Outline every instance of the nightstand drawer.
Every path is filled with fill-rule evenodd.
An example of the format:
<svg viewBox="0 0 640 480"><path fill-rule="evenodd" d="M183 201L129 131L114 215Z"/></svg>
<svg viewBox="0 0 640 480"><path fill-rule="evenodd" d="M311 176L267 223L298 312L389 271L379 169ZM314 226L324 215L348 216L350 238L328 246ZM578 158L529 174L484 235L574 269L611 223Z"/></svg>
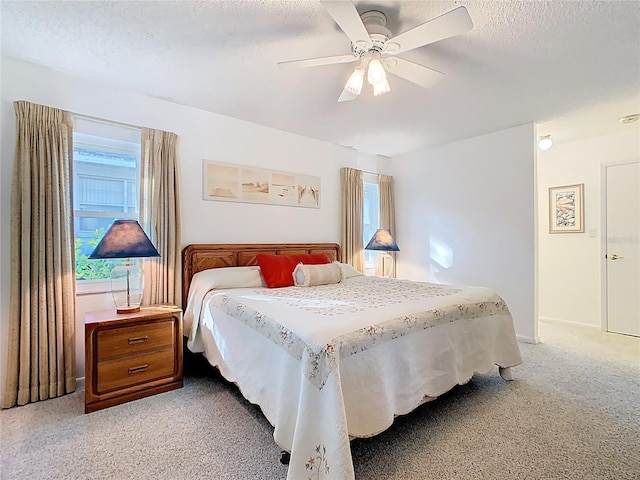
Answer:
<svg viewBox="0 0 640 480"><path fill-rule="evenodd" d="M98 331L96 340L97 358L97 362L158 350L172 346L175 342L175 321L163 321L148 324L126 327L111 329L106 329Z"/></svg>
<svg viewBox="0 0 640 480"><path fill-rule="evenodd" d="M152 353L132 356L101 362L97 364L97 384L96 393L100 394L108 391L130 386L174 375L175 371L174 358L175 360L175 352L172 345L168 349Z"/></svg>

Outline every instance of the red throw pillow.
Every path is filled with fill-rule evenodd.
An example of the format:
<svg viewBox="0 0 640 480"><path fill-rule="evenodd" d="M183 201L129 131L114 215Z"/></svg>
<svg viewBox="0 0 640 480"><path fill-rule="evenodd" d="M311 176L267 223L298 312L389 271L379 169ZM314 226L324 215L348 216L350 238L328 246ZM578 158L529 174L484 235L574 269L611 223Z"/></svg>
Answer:
<svg viewBox="0 0 640 480"><path fill-rule="evenodd" d="M256 258L261 270L262 275L268 288L274 288L294 285L293 276L293 272L298 263L310 265L326 264L331 263L331 259L324 253L316 254L292 254L286 255L264 254L258 254Z"/></svg>

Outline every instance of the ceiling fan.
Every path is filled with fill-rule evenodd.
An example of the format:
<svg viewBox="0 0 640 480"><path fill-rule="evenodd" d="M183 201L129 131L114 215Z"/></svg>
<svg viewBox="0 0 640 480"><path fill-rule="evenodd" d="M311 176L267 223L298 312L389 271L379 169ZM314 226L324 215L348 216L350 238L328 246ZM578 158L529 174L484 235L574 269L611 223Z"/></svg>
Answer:
<svg viewBox="0 0 640 480"><path fill-rule="evenodd" d="M425 88L430 87L444 75L443 73L403 59L396 56L407 51L463 33L473 28L473 24L466 8L461 6L429 21L394 37L386 25L386 17L384 13L374 10L359 14L351 0L320 0L320 2L351 41L351 54L279 62L278 66L285 68L301 68L334 64L359 62L348 80L338 101L346 101L356 99L361 93L365 75L369 84L373 87L374 97L390 92L390 86L386 76L387 72L405 79Z"/></svg>

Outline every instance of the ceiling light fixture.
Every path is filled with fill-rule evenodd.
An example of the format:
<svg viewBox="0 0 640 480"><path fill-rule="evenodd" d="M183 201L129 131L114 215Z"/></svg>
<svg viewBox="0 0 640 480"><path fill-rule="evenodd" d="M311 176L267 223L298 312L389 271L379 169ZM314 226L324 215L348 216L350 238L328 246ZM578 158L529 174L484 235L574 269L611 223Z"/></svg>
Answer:
<svg viewBox="0 0 640 480"><path fill-rule="evenodd" d="M375 96L379 96L387 93L390 92L390 86L386 78L385 77L384 81L373 85L374 95Z"/></svg>
<svg viewBox="0 0 640 480"><path fill-rule="evenodd" d="M551 140L551 135L545 135L539 137L538 146L539 149L543 151L547 151L548 150L552 147L553 143L552 138Z"/></svg>
<svg viewBox="0 0 640 480"><path fill-rule="evenodd" d="M378 58L369 59L365 58L360 65L355 68L345 85L344 90L350 94L356 96L360 95L364 81L364 75L366 70L368 83L373 86L374 96L380 96L391 91L384 67Z"/></svg>
<svg viewBox="0 0 640 480"><path fill-rule="evenodd" d="M386 74L383 66L380 60L376 58L370 60L368 67L368 74L367 76L369 84L373 86L381 84L386 81Z"/></svg>
<svg viewBox="0 0 640 480"><path fill-rule="evenodd" d="M353 72L349 78L345 86L345 90L354 95L360 95L362 88L364 80L364 69L362 65L360 65L355 68Z"/></svg>

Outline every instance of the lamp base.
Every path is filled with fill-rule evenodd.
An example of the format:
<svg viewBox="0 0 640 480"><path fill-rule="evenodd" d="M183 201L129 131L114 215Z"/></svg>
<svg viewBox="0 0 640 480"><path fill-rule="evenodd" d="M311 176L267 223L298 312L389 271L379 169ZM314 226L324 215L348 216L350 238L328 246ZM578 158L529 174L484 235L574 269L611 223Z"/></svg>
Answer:
<svg viewBox="0 0 640 480"><path fill-rule="evenodd" d="M129 258L123 264L115 266L111 272L111 291L117 314L129 314L139 312L142 301L142 297L144 286L144 272L140 267L138 263L134 263Z"/></svg>
<svg viewBox="0 0 640 480"><path fill-rule="evenodd" d="M140 311L140 306L120 306L116 308L116 313L119 314L126 314L135 313Z"/></svg>
<svg viewBox="0 0 640 480"><path fill-rule="evenodd" d="M392 273L394 261L392 256L389 253L385 252L381 254L382 278L391 278L391 273ZM388 269L386 268L387 262L389 265Z"/></svg>

